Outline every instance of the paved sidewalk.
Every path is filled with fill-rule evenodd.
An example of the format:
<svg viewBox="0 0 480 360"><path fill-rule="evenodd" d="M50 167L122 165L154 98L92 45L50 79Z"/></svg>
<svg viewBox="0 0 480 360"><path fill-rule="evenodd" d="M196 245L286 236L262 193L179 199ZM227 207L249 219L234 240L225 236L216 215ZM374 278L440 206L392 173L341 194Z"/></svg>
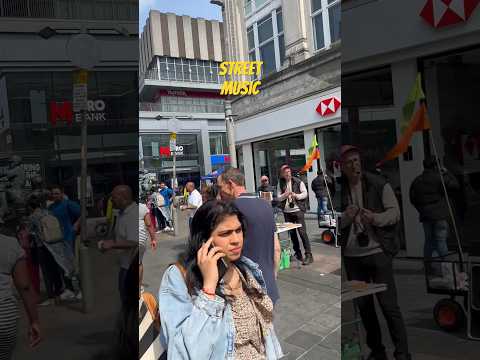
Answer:
<svg viewBox="0 0 480 360"><path fill-rule="evenodd" d="M284 351L288 355L285 359L335 360L340 359L340 291L341 281L339 273L340 263L340 250L328 245L320 244L312 241L312 249L315 262L309 266L300 265L300 269L296 269L294 261L291 269L280 272L278 282L281 297L276 307L274 323ZM157 295L163 272L168 265L175 261L176 257L186 244L186 237L174 237L170 234L160 234L159 239L159 247L156 252L148 251L144 259L144 281L146 290ZM307 227L312 239L319 238L319 230L315 228L314 223L308 220Z"/></svg>

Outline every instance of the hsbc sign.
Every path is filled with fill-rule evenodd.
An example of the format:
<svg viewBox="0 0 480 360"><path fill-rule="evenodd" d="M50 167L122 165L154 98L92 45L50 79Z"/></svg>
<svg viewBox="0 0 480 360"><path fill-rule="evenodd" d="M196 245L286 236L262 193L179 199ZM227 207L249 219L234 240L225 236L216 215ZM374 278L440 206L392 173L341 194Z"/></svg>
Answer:
<svg viewBox="0 0 480 360"><path fill-rule="evenodd" d="M61 121L65 122L71 126L74 121L80 123L82 120L82 113L73 113L73 106L72 102L68 101L61 102L51 101L50 104L50 123L55 126L57 122ZM87 100L87 110L85 114L87 121L96 122L106 121L106 117L105 113L106 105L103 100Z"/></svg>
<svg viewBox="0 0 480 360"><path fill-rule="evenodd" d="M469 19L475 9L480 2L480 0L427 0L420 14L420 16L432 26L436 28L441 28L447 26L465 22Z"/></svg>
<svg viewBox="0 0 480 360"><path fill-rule="evenodd" d="M335 97L331 97L329 98L323 99L317 107L316 110L321 116L325 116L335 114L338 110L340 107L341 103L339 99Z"/></svg>

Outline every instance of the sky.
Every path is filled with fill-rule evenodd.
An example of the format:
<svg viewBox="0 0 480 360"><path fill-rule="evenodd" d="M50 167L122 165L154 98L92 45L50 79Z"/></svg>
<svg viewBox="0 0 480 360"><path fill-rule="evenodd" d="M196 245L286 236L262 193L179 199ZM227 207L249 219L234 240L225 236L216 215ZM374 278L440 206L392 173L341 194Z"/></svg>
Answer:
<svg viewBox="0 0 480 360"><path fill-rule="evenodd" d="M209 20L222 20L221 8L217 5L210 4L210 0L139 0L140 12L139 26L140 32L142 31L146 21L150 9L154 9L163 12L171 12L180 15L188 15L192 17L200 17Z"/></svg>

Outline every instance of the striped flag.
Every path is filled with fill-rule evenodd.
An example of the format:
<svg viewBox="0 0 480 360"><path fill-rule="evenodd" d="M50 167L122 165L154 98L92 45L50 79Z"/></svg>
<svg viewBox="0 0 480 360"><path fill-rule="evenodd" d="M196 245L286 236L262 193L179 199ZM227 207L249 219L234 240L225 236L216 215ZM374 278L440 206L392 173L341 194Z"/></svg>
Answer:
<svg viewBox="0 0 480 360"><path fill-rule="evenodd" d="M320 159L320 153L317 140L316 135L315 135L309 148L309 155L306 163L302 169L301 168L301 172L307 172L312 166L314 161L318 159Z"/></svg>
<svg viewBox="0 0 480 360"><path fill-rule="evenodd" d="M426 105L423 101L425 96L421 86L421 75L418 73L415 83L403 108L403 118L400 124L402 135L397 143L387 154L384 159L377 163L376 166L379 167L386 162L394 159L406 152L413 136L415 132L421 132L430 129L431 125L428 117ZM416 106L417 110L415 111Z"/></svg>

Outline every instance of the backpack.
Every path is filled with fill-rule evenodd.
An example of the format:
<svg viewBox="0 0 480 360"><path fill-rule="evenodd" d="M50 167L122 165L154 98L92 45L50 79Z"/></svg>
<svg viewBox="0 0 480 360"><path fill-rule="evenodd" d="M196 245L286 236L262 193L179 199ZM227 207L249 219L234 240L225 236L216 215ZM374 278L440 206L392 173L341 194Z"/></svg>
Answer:
<svg viewBox="0 0 480 360"><path fill-rule="evenodd" d="M152 202L154 206L158 208L164 206L165 204L164 196L157 192L152 195Z"/></svg>
<svg viewBox="0 0 480 360"><path fill-rule="evenodd" d="M40 234L43 241L47 243L55 243L64 241L63 231L60 223L56 217L49 213L40 218L39 220Z"/></svg>

